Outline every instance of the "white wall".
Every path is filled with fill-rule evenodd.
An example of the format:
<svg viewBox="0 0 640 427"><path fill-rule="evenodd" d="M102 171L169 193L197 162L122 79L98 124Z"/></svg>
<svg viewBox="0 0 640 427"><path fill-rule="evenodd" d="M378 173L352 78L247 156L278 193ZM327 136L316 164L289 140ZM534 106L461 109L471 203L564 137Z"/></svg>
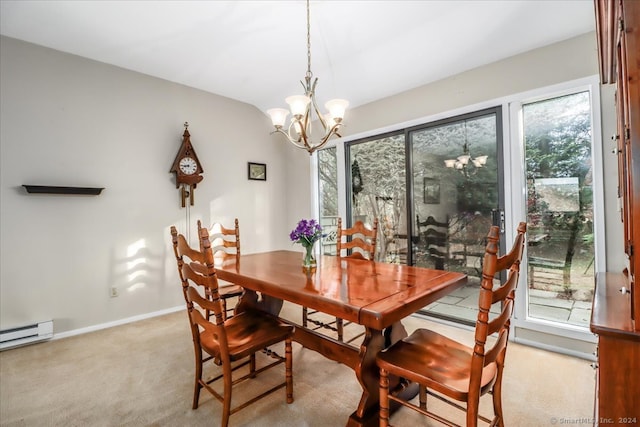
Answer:
<svg viewBox="0 0 640 427"><path fill-rule="evenodd" d="M56 334L184 305L168 228L174 224L185 234L187 209L181 208L170 168L181 143L184 121L190 122L191 140L204 169L204 179L195 190L195 206L190 209L191 239L195 243L195 221L201 218L206 226L219 219L228 222L237 216L240 220L242 247L245 253L289 247L288 201L283 190L287 182L286 145L270 135L270 120L253 106L170 82L4 37L0 46L0 216L1 247L0 270L0 329L5 329L52 318ZM22 184L106 187L100 196L27 195ZM247 180L247 161L268 163L268 182ZM110 286L118 286L120 297L110 298Z"/></svg>
<svg viewBox="0 0 640 427"><path fill-rule="evenodd" d="M528 52L456 75L382 100L351 109L347 113L341 133L346 140L373 134L407 123L418 124L420 119L487 102L526 91L595 75L598 71L596 34L592 32L584 35ZM617 208L617 165L615 156L608 155L611 151L610 136L615 133L613 91L611 87L604 87L601 95L605 186L605 206L607 242L607 266L609 271L621 271L624 264L622 226ZM302 176L308 171L309 164L296 163L297 175ZM290 184L288 194L297 194L298 184Z"/></svg>

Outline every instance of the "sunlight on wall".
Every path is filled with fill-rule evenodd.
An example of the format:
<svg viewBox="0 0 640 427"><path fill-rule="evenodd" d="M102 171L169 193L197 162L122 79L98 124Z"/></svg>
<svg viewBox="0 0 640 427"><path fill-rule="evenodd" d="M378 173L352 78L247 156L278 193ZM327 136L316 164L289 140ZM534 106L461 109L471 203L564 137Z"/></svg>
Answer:
<svg viewBox="0 0 640 427"><path fill-rule="evenodd" d="M144 254L147 249L146 244L144 239L141 239L131 244L127 248L127 264L128 280L129 284L127 287L127 292L132 292L138 289L146 288L146 279L149 273L146 271L147 263L147 259Z"/></svg>

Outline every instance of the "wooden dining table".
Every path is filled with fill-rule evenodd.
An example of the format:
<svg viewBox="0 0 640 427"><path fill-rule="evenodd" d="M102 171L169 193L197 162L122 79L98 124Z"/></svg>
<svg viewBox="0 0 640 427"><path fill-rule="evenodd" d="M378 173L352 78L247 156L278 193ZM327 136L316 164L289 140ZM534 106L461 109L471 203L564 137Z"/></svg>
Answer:
<svg viewBox="0 0 640 427"><path fill-rule="evenodd" d="M379 375L375 360L377 353L408 334L400 321L466 283L467 277L461 273L333 256L322 256L318 258L317 267L311 271L302 268L302 253L293 251L273 251L245 255L227 260L215 270L221 280L243 285L245 291L236 309L240 312L248 308L259 309L278 315L285 301L325 313L365 327L365 335L360 347L355 347L296 324L294 340L304 346L353 369L363 390L358 406L348 419L346 426L367 426L378 425ZM408 393L408 383L393 378L396 393Z"/></svg>

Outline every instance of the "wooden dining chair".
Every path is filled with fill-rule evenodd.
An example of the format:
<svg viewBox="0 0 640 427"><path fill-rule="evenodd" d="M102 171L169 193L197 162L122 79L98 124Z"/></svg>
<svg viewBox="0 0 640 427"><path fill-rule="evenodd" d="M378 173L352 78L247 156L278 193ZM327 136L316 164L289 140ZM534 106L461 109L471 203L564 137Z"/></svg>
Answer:
<svg viewBox="0 0 640 427"><path fill-rule="evenodd" d="M201 256L204 262L185 262L185 257L198 258L197 251L185 245L186 241L172 226L171 231L177 258L183 261L178 264L190 322L195 354L195 381L192 409L198 409L200 392L203 387L223 404L221 426L228 426L230 416L260 399L280 389L285 387L287 404L293 402L292 357L292 341L293 327L283 322L278 318L265 312L255 311L244 311L224 321L223 313L208 230L199 226L199 239L203 249ZM237 384L256 377L259 373L285 362L285 380L256 396L232 408L232 388ZM267 351L268 356L275 360L257 369L256 353L284 341L284 358L271 350ZM203 371L207 361L219 366L223 372L208 380L203 379ZM234 371L249 365L249 372L238 378L234 378ZM221 394L213 388L213 383L221 379L223 390ZM212 298L208 298L199 289L207 289ZM213 322L208 317L207 312L213 312Z"/></svg>
<svg viewBox="0 0 640 427"><path fill-rule="evenodd" d="M501 399L501 385L511 317L513 309L515 290L519 277L519 271L525 243L526 223L521 222L517 229L517 235L509 253L498 258L499 228L494 226L490 229L484 257L482 280L479 298L479 310L475 330L475 343L472 348L430 330L419 329L378 354L376 360L380 373L380 427L388 426L390 401L399 403L451 427L456 424L427 409L427 393L466 412L466 426L475 427L479 418L493 425L504 426ZM419 406L391 394L389 389L391 381L390 376L398 377L419 384ZM493 395L494 416L492 420L478 414L479 397L489 392ZM506 283L494 285L498 273L507 269ZM490 310L494 304L499 304L499 314L490 317ZM487 336L497 334L495 342L491 345L487 345Z"/></svg>
<svg viewBox="0 0 640 427"><path fill-rule="evenodd" d="M375 256L377 236L378 220L375 217L372 230L367 228L362 221L357 221L352 228L342 229L342 219L338 217L337 228L337 256L342 257L348 257L373 261ZM319 312L311 310L303 306L302 315L302 323L303 327L307 327L309 323L315 325L315 329L324 328L336 332L338 341L344 341L344 324L343 319L337 318L330 322L324 322L317 318L311 318ZM347 342L351 342L363 334L359 334L352 338ZM343 236L345 240L343 243Z"/></svg>
<svg viewBox="0 0 640 427"><path fill-rule="evenodd" d="M220 265L230 258L237 259L240 255L240 236L239 223L236 217L234 223L234 228L226 228L220 223L214 223L209 230L209 237L214 257L214 266ZM219 281L219 290L223 311L223 318L232 317L236 305L229 307L229 301L233 298L239 298L243 293L243 288L239 285L223 281Z"/></svg>

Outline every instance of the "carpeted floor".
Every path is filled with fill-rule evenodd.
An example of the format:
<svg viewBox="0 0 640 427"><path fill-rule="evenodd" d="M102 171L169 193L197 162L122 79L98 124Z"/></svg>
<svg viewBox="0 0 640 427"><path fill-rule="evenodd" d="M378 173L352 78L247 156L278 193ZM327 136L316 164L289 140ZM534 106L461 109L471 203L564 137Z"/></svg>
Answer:
<svg viewBox="0 0 640 427"><path fill-rule="evenodd" d="M221 405L206 392L202 391L200 409L191 410L193 386L193 349L185 311L96 332L0 352L0 426L217 426L220 422ZM593 416L594 372L588 361L511 343L508 349L503 384L505 421L507 426L548 426L567 423L574 419L587 419ZM348 368L294 343L294 403L286 405L284 389L231 416L231 426L310 427L344 426L359 401L360 388L353 372ZM409 318L404 322L409 333L417 327L431 328L468 344L472 342L472 332L417 318ZM234 400L255 392L264 384L282 379L284 367L275 368L235 390ZM403 407L391 419L395 426L434 426L439 424ZM301 312L299 307L285 305L283 316L299 320ZM491 414L490 397L483 400L484 413ZM446 413L457 415L456 410L445 408ZM432 400L431 408L442 405Z"/></svg>

